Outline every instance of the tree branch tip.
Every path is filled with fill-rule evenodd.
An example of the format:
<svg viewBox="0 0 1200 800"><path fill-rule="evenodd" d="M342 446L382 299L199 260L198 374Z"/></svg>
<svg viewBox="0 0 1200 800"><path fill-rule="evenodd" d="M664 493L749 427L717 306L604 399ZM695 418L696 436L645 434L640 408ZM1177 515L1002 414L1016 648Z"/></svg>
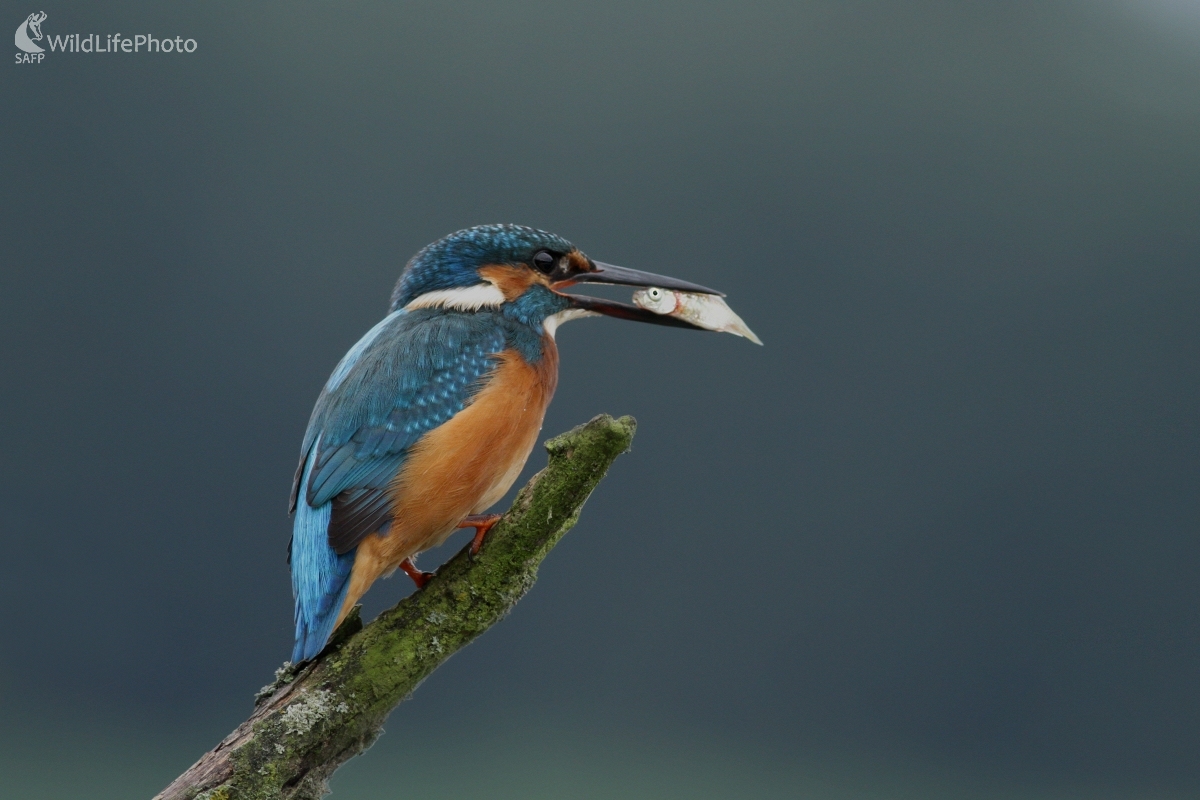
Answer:
<svg viewBox="0 0 1200 800"><path fill-rule="evenodd" d="M583 439L597 437L610 438L616 443L622 444L618 453L628 452L637 426L636 418L628 415L617 418L601 413L588 422L552 438L545 442L545 446L550 455L569 455Z"/></svg>

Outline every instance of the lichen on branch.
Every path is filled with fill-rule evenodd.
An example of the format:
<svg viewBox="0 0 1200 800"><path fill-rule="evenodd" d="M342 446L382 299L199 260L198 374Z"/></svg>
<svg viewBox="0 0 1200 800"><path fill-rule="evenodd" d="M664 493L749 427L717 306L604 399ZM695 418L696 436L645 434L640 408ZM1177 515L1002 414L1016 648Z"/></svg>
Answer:
<svg viewBox="0 0 1200 800"><path fill-rule="evenodd" d="M436 578L364 627L355 613L335 633L328 648L310 664L280 668L273 683L259 692L256 709L246 721L158 795L154 800L315 800L328 792L327 780L341 764L366 749L377 738L389 713L446 659L504 617L535 582L539 564L576 521L585 502L617 456L629 449L637 424L632 417L602 416L548 441L549 465L532 478L490 533L477 556L465 548L439 569Z"/></svg>

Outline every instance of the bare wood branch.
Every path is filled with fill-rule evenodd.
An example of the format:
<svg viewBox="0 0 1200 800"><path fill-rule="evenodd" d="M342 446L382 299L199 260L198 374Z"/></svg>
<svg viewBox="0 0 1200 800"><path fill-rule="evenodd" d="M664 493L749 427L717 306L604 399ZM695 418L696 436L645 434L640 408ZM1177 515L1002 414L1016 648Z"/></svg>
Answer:
<svg viewBox="0 0 1200 800"><path fill-rule="evenodd" d="M263 689L253 715L159 794L154 800L316 800L328 792L327 780L341 764L365 750L377 738L389 713L450 656L503 618L535 582L539 563L577 520L583 505L617 456L628 450L637 425L630 416L617 419L604 415L546 442L550 464L531 479L490 534L478 555L472 558L466 548L445 564L428 584L363 628L356 615L339 629L325 653L293 674L285 664L274 684Z"/></svg>

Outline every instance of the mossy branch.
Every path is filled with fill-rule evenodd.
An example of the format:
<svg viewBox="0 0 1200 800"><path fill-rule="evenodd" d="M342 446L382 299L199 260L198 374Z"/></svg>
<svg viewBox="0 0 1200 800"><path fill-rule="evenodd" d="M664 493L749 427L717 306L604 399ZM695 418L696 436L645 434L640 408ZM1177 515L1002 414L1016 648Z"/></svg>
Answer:
<svg viewBox="0 0 1200 800"><path fill-rule="evenodd" d="M577 520L583 505L617 456L628 450L637 425L631 416L618 419L603 415L547 442L549 465L530 480L473 558L466 547L441 568L432 581L363 628L356 614L341 627L323 654L293 674L285 664L275 683L261 691L257 707L251 717L164 790L154 800L262 800L280 798L315 800L328 792L327 780L340 765L367 748L378 736L389 713L446 659L503 618L534 583L540 562Z"/></svg>

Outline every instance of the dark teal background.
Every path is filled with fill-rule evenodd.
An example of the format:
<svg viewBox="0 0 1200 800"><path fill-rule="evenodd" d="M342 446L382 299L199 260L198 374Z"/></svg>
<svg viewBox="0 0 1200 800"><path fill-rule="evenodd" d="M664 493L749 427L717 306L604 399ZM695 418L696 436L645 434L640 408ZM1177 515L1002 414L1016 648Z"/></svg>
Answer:
<svg viewBox="0 0 1200 800"><path fill-rule="evenodd" d="M469 224L516 221L560 232L597 259L716 286L766 343L594 319L561 330L562 373L547 436L603 412L636 415L640 431L515 614L440 669L389 721L387 736L334 779L335 797L1114 797L1200 797L1200 426L1200 11L1184 2L550 4L5 3L10 29L41 8L44 34L179 35L199 42L194 55L48 54L42 65L0 68L0 497L0 798L149 797L240 721L291 646L287 495L311 403L338 359L383 313L400 267L424 243ZM368 595L372 615L411 589L396 578Z"/></svg>

